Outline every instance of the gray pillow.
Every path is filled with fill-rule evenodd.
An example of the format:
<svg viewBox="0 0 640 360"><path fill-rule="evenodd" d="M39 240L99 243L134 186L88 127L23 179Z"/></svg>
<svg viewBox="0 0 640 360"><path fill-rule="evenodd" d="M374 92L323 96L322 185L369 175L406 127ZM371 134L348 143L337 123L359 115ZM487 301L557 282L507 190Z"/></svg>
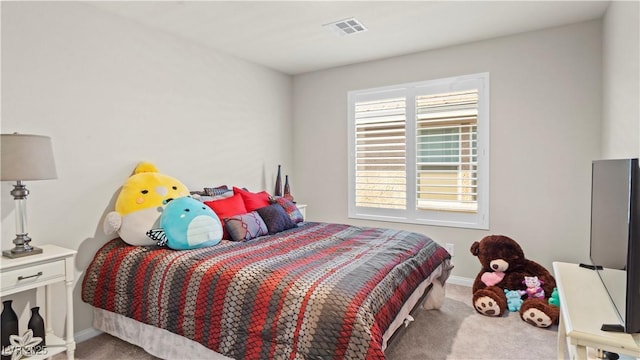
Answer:
<svg viewBox="0 0 640 360"><path fill-rule="evenodd" d="M249 213L238 215L225 219L225 228L233 241L245 241L253 239L260 236L267 235L268 233L268 229L265 223L259 214L255 211Z"/></svg>

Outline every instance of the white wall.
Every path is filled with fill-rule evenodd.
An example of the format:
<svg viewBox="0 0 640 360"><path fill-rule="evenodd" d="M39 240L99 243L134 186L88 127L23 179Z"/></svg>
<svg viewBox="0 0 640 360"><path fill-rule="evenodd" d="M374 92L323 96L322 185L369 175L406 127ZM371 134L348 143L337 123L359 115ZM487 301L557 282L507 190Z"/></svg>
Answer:
<svg viewBox="0 0 640 360"><path fill-rule="evenodd" d="M602 92L601 75L601 21L593 21L569 26L528 33L388 59L294 76L294 140L296 151L294 163L296 177L304 186L298 189L296 198L308 204L307 215L315 220L407 229L427 234L440 243L453 243L456 250L454 276L473 278L479 269L479 262L469 252L470 244L488 234L503 234L511 236L521 244L528 257L551 269L551 262L557 260L578 262L588 260L590 183L590 161L599 155ZM347 219L347 91L352 90L489 71L491 78L491 160L490 231L485 231Z"/></svg>
<svg viewBox="0 0 640 360"><path fill-rule="evenodd" d="M603 96L602 153L603 158L621 158L640 157L640 1L615 1L610 4L604 17L603 26L603 47L604 51L603 66Z"/></svg>
<svg viewBox="0 0 640 360"><path fill-rule="evenodd" d="M290 77L121 20L78 2L2 2L2 88L1 131L51 135L60 179L28 183L30 231L35 243L52 243L80 250L75 270L80 276L98 247L110 238L101 233L102 216L111 209L119 187L140 160L152 160L163 172L175 176L192 189L226 183L271 190L277 163L292 176L295 199L310 205L307 212L311 219L407 229L426 233L441 243L450 242L456 245L454 276L474 277L480 265L467 251L471 243L490 233L506 233L520 242L528 256L549 267L552 260L586 261L588 248L590 161L602 154L632 154L639 138L627 129L637 127L639 115L625 110L637 104L638 45L627 29L638 24L637 5L614 2L605 17L605 26L596 21L296 76L292 84ZM492 111L491 146L491 229L485 231L349 220L347 216L347 164L346 91L351 90L484 71L491 72ZM11 184L3 182L0 190L2 249L11 248L15 228ZM75 286L76 332L90 327L88 307L79 300L80 281ZM636 97L636 102L615 96L619 90ZM624 147L616 140L623 136Z"/></svg>
<svg viewBox="0 0 640 360"><path fill-rule="evenodd" d="M47 242L79 250L76 267L79 277L86 268L96 250L111 237L103 234L101 225L104 214L112 209L118 190L140 160L153 161L160 171L178 178L191 189L227 184L272 190L277 165L282 163L284 171L290 171L292 163L291 78L275 71L211 51L119 19L78 2L2 2L2 133L17 131L52 136L58 175L57 180L26 183L31 193L28 199L29 231L35 245ZM11 183L2 181L1 191L2 219L2 249L10 249L15 235L13 201L10 195ZM89 307L80 301L81 277L75 286L76 332L88 328L92 322ZM25 310L28 304L17 304L19 311ZM57 320L56 324L61 330L62 322Z"/></svg>

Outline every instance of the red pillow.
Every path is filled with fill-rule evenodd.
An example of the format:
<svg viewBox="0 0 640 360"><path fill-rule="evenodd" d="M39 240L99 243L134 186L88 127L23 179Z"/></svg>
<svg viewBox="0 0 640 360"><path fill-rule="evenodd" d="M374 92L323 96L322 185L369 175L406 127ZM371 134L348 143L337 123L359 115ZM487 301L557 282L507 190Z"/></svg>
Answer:
<svg viewBox="0 0 640 360"><path fill-rule="evenodd" d="M217 214L221 221L227 218L237 215L248 213L241 196L237 194L228 198L212 201L205 201L204 203L208 206Z"/></svg>
<svg viewBox="0 0 640 360"><path fill-rule="evenodd" d="M250 212L266 206L270 205L269 194L265 191L255 193L235 187L233 187L234 194L239 194L242 198L247 212Z"/></svg>
<svg viewBox="0 0 640 360"><path fill-rule="evenodd" d="M203 202L208 206L217 214L219 218L221 223L224 224L226 219L238 215L242 215L248 213L245 206L242 198L240 194L236 194L230 197L218 200L210 201ZM230 234L227 232L225 227L223 225L223 239L231 239Z"/></svg>

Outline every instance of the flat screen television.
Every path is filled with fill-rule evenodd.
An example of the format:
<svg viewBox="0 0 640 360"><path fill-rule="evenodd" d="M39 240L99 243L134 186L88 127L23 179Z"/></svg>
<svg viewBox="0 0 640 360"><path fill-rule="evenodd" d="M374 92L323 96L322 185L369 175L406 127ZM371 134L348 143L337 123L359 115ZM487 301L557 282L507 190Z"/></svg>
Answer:
<svg viewBox="0 0 640 360"><path fill-rule="evenodd" d="M590 255L593 266L597 269L599 276L607 291L620 320L620 324L603 324L603 330L631 333L640 333L640 171L638 159L617 159L613 160L597 160L592 162L591 226L590 245Z"/></svg>

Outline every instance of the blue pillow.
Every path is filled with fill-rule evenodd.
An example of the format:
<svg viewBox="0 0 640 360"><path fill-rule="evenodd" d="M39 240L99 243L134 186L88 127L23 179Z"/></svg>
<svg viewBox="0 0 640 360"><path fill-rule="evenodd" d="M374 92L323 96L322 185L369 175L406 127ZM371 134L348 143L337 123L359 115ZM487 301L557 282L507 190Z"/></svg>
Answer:
<svg viewBox="0 0 640 360"><path fill-rule="evenodd" d="M287 214L284 209L281 205L276 203L256 210L266 225L268 229L268 234L273 234L298 226L291 219Z"/></svg>

